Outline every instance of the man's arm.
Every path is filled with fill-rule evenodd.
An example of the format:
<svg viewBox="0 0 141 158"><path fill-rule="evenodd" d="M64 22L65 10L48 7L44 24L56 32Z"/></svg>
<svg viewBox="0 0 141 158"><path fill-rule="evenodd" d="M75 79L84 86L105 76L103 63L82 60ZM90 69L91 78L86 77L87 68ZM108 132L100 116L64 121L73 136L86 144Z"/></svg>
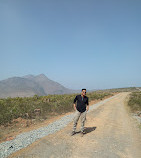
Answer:
<svg viewBox="0 0 141 158"><path fill-rule="evenodd" d="M86 105L87 103L86 111L90 110L89 109L89 102L87 98L87 102Z"/></svg>
<svg viewBox="0 0 141 158"><path fill-rule="evenodd" d="M74 109L76 112L76 104L74 102Z"/></svg>
<svg viewBox="0 0 141 158"><path fill-rule="evenodd" d="M89 109L89 105L87 105L86 110L87 112Z"/></svg>
<svg viewBox="0 0 141 158"><path fill-rule="evenodd" d="M76 107L77 95L74 100L74 105L73 103L74 109L76 112Z"/></svg>

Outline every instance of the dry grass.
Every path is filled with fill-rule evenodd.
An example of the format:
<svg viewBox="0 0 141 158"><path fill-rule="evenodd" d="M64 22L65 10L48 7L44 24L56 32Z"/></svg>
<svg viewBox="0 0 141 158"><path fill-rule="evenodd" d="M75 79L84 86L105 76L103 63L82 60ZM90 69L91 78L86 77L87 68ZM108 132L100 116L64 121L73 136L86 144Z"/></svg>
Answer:
<svg viewBox="0 0 141 158"><path fill-rule="evenodd" d="M132 92L130 95L129 102L128 100L128 105L130 108L132 112L134 112L141 111L141 92Z"/></svg>

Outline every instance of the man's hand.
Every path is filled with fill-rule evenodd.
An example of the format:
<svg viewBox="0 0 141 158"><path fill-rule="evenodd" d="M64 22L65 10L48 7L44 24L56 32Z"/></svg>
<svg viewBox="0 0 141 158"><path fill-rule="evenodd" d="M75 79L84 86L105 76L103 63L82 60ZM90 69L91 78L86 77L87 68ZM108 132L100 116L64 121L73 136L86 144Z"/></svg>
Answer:
<svg viewBox="0 0 141 158"><path fill-rule="evenodd" d="M76 105L74 103L74 109L76 112Z"/></svg>
<svg viewBox="0 0 141 158"><path fill-rule="evenodd" d="M86 109L87 112L89 110L89 106L87 106Z"/></svg>

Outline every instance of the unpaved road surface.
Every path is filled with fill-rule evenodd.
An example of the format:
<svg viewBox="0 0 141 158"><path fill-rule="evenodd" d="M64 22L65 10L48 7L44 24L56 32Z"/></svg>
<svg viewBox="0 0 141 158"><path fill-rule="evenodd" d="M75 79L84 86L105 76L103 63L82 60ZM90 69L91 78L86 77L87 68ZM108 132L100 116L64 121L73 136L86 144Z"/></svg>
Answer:
<svg viewBox="0 0 141 158"><path fill-rule="evenodd" d="M49 135L39 140L27 147L13 154L8 158L141 158L141 132L137 125L135 119L131 118L127 111L125 103L126 98L129 93L121 93L115 97L99 107L95 110L87 114L87 118L85 126L86 133L82 138L79 132L80 128L80 122L78 123L77 132L74 136L70 136L72 129L73 124L72 122L66 127L58 132L54 134Z"/></svg>

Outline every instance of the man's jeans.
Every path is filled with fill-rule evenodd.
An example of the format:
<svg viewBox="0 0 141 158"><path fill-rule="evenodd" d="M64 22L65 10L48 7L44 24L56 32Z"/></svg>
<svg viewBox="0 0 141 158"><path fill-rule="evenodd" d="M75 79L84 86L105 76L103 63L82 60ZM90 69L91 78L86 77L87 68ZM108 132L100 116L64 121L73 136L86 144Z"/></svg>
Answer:
<svg viewBox="0 0 141 158"><path fill-rule="evenodd" d="M82 113L76 110L75 114L73 127L73 131L77 130L76 129L79 118L81 117L81 132L85 131L84 130L84 128L86 117L86 111Z"/></svg>

